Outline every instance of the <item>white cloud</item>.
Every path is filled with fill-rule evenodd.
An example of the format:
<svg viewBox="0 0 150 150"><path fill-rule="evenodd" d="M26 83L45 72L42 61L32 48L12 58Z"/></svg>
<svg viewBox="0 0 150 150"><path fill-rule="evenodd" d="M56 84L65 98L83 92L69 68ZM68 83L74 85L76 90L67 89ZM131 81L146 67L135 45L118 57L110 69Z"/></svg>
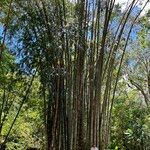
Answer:
<svg viewBox="0 0 150 150"><path fill-rule="evenodd" d="M115 3L118 4L118 3L122 5L122 8L123 10L127 8L127 6L129 6L131 4L132 0L116 0ZM145 3L147 0L138 0L138 2L137 6L141 8L142 8ZM141 15L144 15L150 8L150 2L149 2L143 11Z"/></svg>

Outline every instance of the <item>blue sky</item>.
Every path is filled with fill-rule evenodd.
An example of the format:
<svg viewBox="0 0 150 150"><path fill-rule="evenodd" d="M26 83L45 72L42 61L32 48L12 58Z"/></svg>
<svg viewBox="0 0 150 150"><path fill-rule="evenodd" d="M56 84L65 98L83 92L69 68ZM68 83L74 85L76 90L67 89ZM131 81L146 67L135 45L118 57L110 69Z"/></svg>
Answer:
<svg viewBox="0 0 150 150"><path fill-rule="evenodd" d="M2 35L3 29L1 23L0 26L0 38Z"/></svg>

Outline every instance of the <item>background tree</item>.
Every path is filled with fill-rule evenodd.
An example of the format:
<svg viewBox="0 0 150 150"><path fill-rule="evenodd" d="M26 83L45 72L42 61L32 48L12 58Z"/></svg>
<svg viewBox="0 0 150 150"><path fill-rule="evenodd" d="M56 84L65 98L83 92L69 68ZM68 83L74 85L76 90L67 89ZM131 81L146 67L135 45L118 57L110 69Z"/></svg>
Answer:
<svg viewBox="0 0 150 150"><path fill-rule="evenodd" d="M149 47L150 49L149 40L149 13L146 13L148 14L141 18L141 19L143 23L139 25L141 29L139 29L140 31L137 38L138 38L137 42L134 42L136 43L131 45L132 50L128 52L129 57L128 57L126 66L128 71L126 71L126 77L128 74L128 78L131 84L142 94L144 99L147 106L149 105L149 101L150 94L149 96L150 90L150 56ZM134 46L136 45L138 45L138 48Z"/></svg>

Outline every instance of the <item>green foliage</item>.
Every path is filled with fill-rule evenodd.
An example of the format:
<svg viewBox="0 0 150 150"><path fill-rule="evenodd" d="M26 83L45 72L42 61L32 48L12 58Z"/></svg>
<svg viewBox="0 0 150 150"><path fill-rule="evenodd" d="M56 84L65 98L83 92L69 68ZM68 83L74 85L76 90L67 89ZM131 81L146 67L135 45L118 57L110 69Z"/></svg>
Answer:
<svg viewBox="0 0 150 150"><path fill-rule="evenodd" d="M28 147L41 147L43 144L42 140L44 132L43 122L42 117L43 117L42 110L41 106L42 102L39 98L38 96L39 82L40 81L36 80L35 81L33 84L32 93L31 91L29 99L25 102L18 118L17 119L9 137L7 142L7 146L8 150L11 150L15 149L20 150L24 149ZM21 93L19 97L18 95L13 102L13 104L10 109L6 119L3 126L1 136L1 143L5 137L6 136L18 109L20 105L22 96ZM15 87L14 85L13 90ZM19 86L17 87L18 89L19 87ZM19 93L19 88L18 90Z"/></svg>
<svg viewBox="0 0 150 150"><path fill-rule="evenodd" d="M150 127L150 122L148 121L150 116L149 115L149 111L141 101L140 99L137 99L137 92L134 91L130 91L127 96L125 95L118 97L114 106L113 115L113 121L112 128L111 143L112 148L115 148L116 146L121 149L124 150L128 149L130 150L134 149L135 150L140 150L144 148L150 148L149 146L150 146L148 141L150 140L150 133L149 135Z"/></svg>
<svg viewBox="0 0 150 150"><path fill-rule="evenodd" d="M9 52L7 48L4 48L3 58L0 65L1 65L0 70L0 103L1 119L0 124L2 127L0 133L0 142L1 144L4 140L8 132L16 114L20 106L24 92L25 87L30 80L30 77L19 73L19 69L16 64L14 56ZM41 118L43 117L42 111L43 111L41 106L42 102L38 95L39 93L39 89L40 85L38 77L34 82L31 91L30 96L24 104L19 116L12 129L11 133L8 138L7 145L7 149L10 150L22 150L27 148L28 147L40 147L44 144L43 143L42 141L44 132L43 121Z"/></svg>

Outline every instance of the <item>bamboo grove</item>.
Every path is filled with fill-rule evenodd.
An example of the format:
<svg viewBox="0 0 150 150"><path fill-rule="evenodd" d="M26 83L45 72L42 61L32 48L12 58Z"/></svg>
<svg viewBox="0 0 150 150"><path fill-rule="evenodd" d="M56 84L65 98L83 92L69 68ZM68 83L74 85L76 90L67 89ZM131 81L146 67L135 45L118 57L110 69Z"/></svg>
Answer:
<svg viewBox="0 0 150 150"><path fill-rule="evenodd" d="M40 77L40 90L43 112L43 120L45 127L45 149L50 150L74 150L89 149L93 143L99 146L100 150L108 149L110 138L110 132L112 109L115 97L117 86L121 71L121 68L132 29L142 11L148 2L143 3L141 11L133 15L133 11L137 6L140 0L132 0L125 10L121 12L117 10L119 9L115 3L115 0L78 0L74 1L68 0L12 0L9 10L9 14L7 22L7 33L9 38L11 39L15 38L15 49L14 53L17 55L20 65L25 74L27 74ZM1 58L3 56L2 49L1 51ZM27 94L30 90L30 89L27 90ZM33 75L35 71L37 73Z"/></svg>

